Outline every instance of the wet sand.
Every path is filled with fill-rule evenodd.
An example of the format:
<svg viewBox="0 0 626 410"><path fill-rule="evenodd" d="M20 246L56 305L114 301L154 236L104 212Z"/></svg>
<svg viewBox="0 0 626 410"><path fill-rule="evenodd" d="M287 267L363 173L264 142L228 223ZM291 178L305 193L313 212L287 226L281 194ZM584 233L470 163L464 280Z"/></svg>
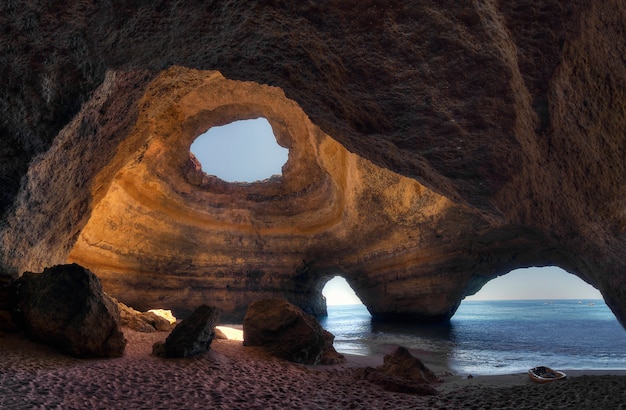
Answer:
<svg viewBox="0 0 626 410"><path fill-rule="evenodd" d="M456 376L440 364L423 361L445 381L438 388L440 395L423 397L384 391L380 387L354 377L357 367L382 365L382 357L347 356L347 364L332 366L302 366L271 357L256 348L243 346L240 340L214 340L209 353L186 359L162 359L151 355L152 343L166 339L167 333L142 333L123 328L128 343L124 357L112 359L77 359L63 355L53 348L31 342L21 335L7 334L0 336L0 409L191 409L200 408L245 409L339 409L347 408L387 409L575 409L596 408L613 409L626 408L626 371L569 371L567 380L541 385L531 382L525 374L465 377ZM230 339L237 339L239 333L227 331Z"/></svg>

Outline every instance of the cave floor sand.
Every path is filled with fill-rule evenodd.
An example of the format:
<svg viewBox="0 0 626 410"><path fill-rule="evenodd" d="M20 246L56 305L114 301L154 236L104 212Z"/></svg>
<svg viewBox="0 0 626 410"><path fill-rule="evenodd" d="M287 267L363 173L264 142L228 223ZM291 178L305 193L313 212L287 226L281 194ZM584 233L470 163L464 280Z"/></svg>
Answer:
<svg viewBox="0 0 626 410"><path fill-rule="evenodd" d="M566 408L573 409L596 408L615 409L626 408L626 376L624 372L570 372L571 377L564 381L541 385L530 382L526 375L480 376L470 379L446 375L438 396L422 397L384 391L379 387L354 378L355 369L362 366L376 366L382 363L382 358L348 356L348 364L332 366L301 366L271 357L256 348L245 347L237 340L215 340L207 354L187 359L162 359L150 355L152 343L166 339L167 333L141 333L124 328L128 343L124 357L112 359L78 359L66 356L51 348L31 342L21 335L0 335L0 409L29 409L34 408L57 409L183 409L206 408L241 409L327 409L331 408L404 409L509 409ZM446 369L425 363L440 375L446 374Z"/></svg>

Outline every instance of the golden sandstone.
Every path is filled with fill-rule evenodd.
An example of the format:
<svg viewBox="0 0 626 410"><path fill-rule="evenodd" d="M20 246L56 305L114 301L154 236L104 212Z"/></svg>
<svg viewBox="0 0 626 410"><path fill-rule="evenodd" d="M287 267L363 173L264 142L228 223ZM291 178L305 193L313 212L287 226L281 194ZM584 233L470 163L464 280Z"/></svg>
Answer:
<svg viewBox="0 0 626 410"><path fill-rule="evenodd" d="M376 317L432 321L449 319L464 296L475 292L489 280L519 267L557 265L597 287L622 324L626 317L626 77L624 34L626 7L622 2L555 1L446 3L430 2L330 2L323 11L308 2L268 2L217 4L191 1L175 8L148 2L124 5L77 2L62 8L3 6L1 105L1 179L0 269L12 275L74 261L96 272L107 292L135 309L165 308L184 314L205 303L224 309L223 319L243 317L246 305L257 298L282 296L312 314L325 311L320 289L334 275L343 275ZM188 149L194 139L212 126L263 116L271 123L277 142L291 151L281 176L253 184L231 184L202 173Z"/></svg>

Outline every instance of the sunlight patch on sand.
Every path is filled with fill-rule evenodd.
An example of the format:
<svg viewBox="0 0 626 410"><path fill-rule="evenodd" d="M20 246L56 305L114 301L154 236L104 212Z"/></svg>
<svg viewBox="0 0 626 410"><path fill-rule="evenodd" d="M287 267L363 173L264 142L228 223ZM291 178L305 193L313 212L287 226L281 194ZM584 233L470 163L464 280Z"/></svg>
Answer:
<svg viewBox="0 0 626 410"><path fill-rule="evenodd" d="M173 315L171 311L172 310L158 309L150 309L149 312L151 312L169 321L170 325L171 324L175 323L177 319Z"/></svg>
<svg viewBox="0 0 626 410"><path fill-rule="evenodd" d="M219 330L226 336L227 340L243 341L243 330L234 328L233 327L223 326L216 326L215 328Z"/></svg>

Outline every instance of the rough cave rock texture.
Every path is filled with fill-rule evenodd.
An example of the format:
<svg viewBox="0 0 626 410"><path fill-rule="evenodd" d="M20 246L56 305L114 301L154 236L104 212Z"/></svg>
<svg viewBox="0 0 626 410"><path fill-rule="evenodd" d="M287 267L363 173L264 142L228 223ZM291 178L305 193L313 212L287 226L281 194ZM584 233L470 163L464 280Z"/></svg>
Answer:
<svg viewBox="0 0 626 410"><path fill-rule="evenodd" d="M23 6L5 1L1 7L0 79L0 182L0 268L13 276L72 260L97 273L108 293L136 309L169 308L183 315L204 302L221 308L224 320L241 319L249 302L260 298L282 296L313 314L324 312L321 288L332 275L343 275L375 316L384 318L434 321L451 317L461 300L493 278L518 267L558 265L598 288L622 324L626 316L626 43L626 6L623 1L396 1L287 2L266 0L243 2L95 2L87 0L62 6L35 0ZM203 173L188 151L193 139L212 126L259 116L267 117L279 143L291 151L281 176L261 183L229 184Z"/></svg>
<svg viewBox="0 0 626 410"><path fill-rule="evenodd" d="M158 331L165 332L173 331L174 325L169 321L153 312L140 312L120 302L116 301L120 314L120 325L136 331L149 333Z"/></svg>
<svg viewBox="0 0 626 410"><path fill-rule="evenodd" d="M292 362L313 365L321 363L325 350L335 351L332 346L333 336L327 338L326 333L315 317L307 314L296 306L281 298L259 300L251 303L246 313L243 323L243 346L257 346L261 347L272 355Z"/></svg>
<svg viewBox="0 0 626 410"><path fill-rule="evenodd" d="M389 391L421 395L435 395L439 392L430 385L444 382L436 376L436 374L426 367L421 360L415 357L405 348L400 346L393 351L384 356L384 364L376 368L367 367L358 369L356 373L357 378L364 379L379 385Z"/></svg>
<svg viewBox="0 0 626 410"><path fill-rule="evenodd" d="M14 321L33 340L56 346L70 354L79 357L121 357L127 344L120 327L120 315L116 302L102 291L100 281L93 273L76 264L55 266L46 269L41 273L26 272L16 281L16 305L14 309Z"/></svg>
<svg viewBox="0 0 626 410"><path fill-rule="evenodd" d="M212 342L215 337L215 327L219 320L220 314L219 308L203 305L193 311L193 313L178 324L172 331L165 341L155 343L153 347L153 354L164 357L173 358L189 357L203 353L209 350Z"/></svg>

